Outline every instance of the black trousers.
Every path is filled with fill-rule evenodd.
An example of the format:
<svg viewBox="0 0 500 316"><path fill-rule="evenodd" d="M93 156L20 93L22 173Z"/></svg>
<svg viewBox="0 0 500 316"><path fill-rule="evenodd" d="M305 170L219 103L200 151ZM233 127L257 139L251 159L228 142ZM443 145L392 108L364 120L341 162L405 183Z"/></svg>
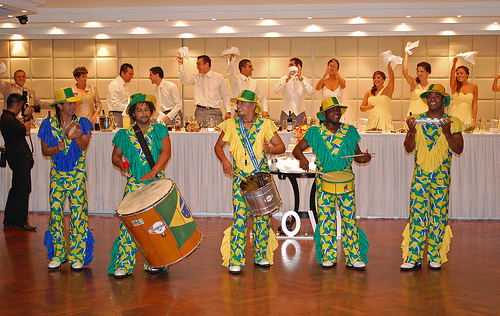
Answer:
<svg viewBox="0 0 500 316"><path fill-rule="evenodd" d="M4 226L15 226L19 227L27 224L28 210L29 196L31 192L31 170L33 166L33 160L28 158L18 156L13 158L7 157L8 164L12 171L12 186L9 192L5 208L4 218L3 222Z"/></svg>

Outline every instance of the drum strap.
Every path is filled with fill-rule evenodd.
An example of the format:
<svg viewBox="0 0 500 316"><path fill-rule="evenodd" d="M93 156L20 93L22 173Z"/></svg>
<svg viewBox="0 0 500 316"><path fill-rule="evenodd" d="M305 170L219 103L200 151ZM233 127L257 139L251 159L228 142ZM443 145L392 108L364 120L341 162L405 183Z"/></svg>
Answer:
<svg viewBox="0 0 500 316"><path fill-rule="evenodd" d="M155 163L150 150L147 144L143 134L140 128L136 123L133 127L136 136L146 158L151 169L154 167Z"/></svg>
<svg viewBox="0 0 500 316"><path fill-rule="evenodd" d="M259 172L262 164L262 160L260 164L259 164L255 154L251 145L247 131L244 126L243 119L242 121L241 116L238 121L239 123L240 131L243 137L243 144L249 155L256 172Z"/></svg>

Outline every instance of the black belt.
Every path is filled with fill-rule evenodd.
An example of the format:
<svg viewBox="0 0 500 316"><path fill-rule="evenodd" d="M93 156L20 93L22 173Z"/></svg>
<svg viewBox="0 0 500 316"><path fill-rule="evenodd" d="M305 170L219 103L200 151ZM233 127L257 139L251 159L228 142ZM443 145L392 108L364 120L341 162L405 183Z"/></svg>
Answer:
<svg viewBox="0 0 500 316"><path fill-rule="evenodd" d="M197 107L203 108L208 110L211 109L218 109L220 108L215 108L201 105L197 105Z"/></svg>

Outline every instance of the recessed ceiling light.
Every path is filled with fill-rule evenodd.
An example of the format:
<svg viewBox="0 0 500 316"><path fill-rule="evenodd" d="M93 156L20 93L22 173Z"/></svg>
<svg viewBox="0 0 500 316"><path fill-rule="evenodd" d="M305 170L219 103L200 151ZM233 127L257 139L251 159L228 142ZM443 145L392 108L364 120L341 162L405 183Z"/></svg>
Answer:
<svg viewBox="0 0 500 316"><path fill-rule="evenodd" d="M455 20L451 18L447 18L443 23L456 23L456 21Z"/></svg>
<svg viewBox="0 0 500 316"><path fill-rule="evenodd" d="M117 20L118 23L121 23L123 21L121 20Z"/></svg>
<svg viewBox="0 0 500 316"><path fill-rule="evenodd" d="M178 22L173 26L178 27L187 27L187 25L183 22Z"/></svg>
<svg viewBox="0 0 500 316"><path fill-rule="evenodd" d="M88 22L85 26L85 27L92 28L97 28L101 27L100 23L94 21L92 22Z"/></svg>
<svg viewBox="0 0 500 316"><path fill-rule="evenodd" d="M69 22L72 24L74 24L76 22L72 20L72 21Z"/></svg>
<svg viewBox="0 0 500 316"><path fill-rule="evenodd" d="M409 15L407 15L406 18L411 18L411 16Z"/></svg>
<svg viewBox="0 0 500 316"><path fill-rule="evenodd" d="M258 19L263 20L263 18L261 17Z"/></svg>
<svg viewBox="0 0 500 316"><path fill-rule="evenodd" d="M96 37L96 39L108 39L109 37L108 35L104 34L98 34Z"/></svg>
<svg viewBox="0 0 500 316"><path fill-rule="evenodd" d="M179 36L182 38L193 38L195 37L194 34L190 33L183 33Z"/></svg>
<svg viewBox="0 0 500 316"><path fill-rule="evenodd" d="M457 15L457 18L461 18L462 16L461 15Z"/></svg>
<svg viewBox="0 0 500 316"><path fill-rule="evenodd" d="M313 25L308 26L305 31L306 32L322 32L321 28L315 25L315 24L311 24Z"/></svg>
<svg viewBox="0 0 500 316"><path fill-rule="evenodd" d="M404 23L403 23L397 27L395 31L410 31L410 28Z"/></svg>
<svg viewBox="0 0 500 316"><path fill-rule="evenodd" d="M216 21L216 19L214 18L211 19L212 21Z"/></svg>
<svg viewBox="0 0 500 316"><path fill-rule="evenodd" d="M19 34L15 34L10 38L13 40L21 40L24 38Z"/></svg>
<svg viewBox="0 0 500 316"><path fill-rule="evenodd" d="M490 25L487 29L488 30L493 30L495 31L500 30L500 25L498 25L498 22L494 22L494 23Z"/></svg>
<svg viewBox="0 0 500 316"><path fill-rule="evenodd" d="M27 10L23 10L20 12L24 13L27 13Z"/></svg>
<svg viewBox="0 0 500 316"><path fill-rule="evenodd" d="M452 36L456 34L454 32L449 30L447 30L443 31L440 35L447 36Z"/></svg>
<svg viewBox="0 0 500 316"><path fill-rule="evenodd" d="M278 24L273 20L265 19L267 20L263 20L260 24L260 26L274 26Z"/></svg>
<svg viewBox="0 0 500 316"><path fill-rule="evenodd" d="M309 19L309 20L313 18L309 16L309 17L306 18Z"/></svg>
<svg viewBox="0 0 500 316"><path fill-rule="evenodd" d="M148 34L147 30L146 30L143 28L138 26L138 27L135 28L132 32L132 34Z"/></svg>
<svg viewBox="0 0 500 316"><path fill-rule="evenodd" d="M64 34L63 31L54 26L52 30L50 32L51 35L59 35Z"/></svg>
<svg viewBox="0 0 500 316"><path fill-rule="evenodd" d="M265 37L278 37L280 36L279 33L273 32L269 32L265 34Z"/></svg>
<svg viewBox="0 0 500 316"><path fill-rule="evenodd" d="M234 33L234 31L231 27L227 26L224 26L220 28L217 32L218 33Z"/></svg>
<svg viewBox="0 0 500 316"><path fill-rule="evenodd" d="M362 18L358 16L358 17L351 19L349 23L352 24L363 24L367 22Z"/></svg>
<svg viewBox="0 0 500 316"><path fill-rule="evenodd" d="M8 15L9 18L12 18L14 16L12 15Z"/></svg>
<svg viewBox="0 0 500 316"><path fill-rule="evenodd" d="M166 19L163 21L167 22L170 20Z"/></svg>
<svg viewBox="0 0 500 316"><path fill-rule="evenodd" d="M3 4L0 4L0 7L3 7Z"/></svg>
<svg viewBox="0 0 500 316"><path fill-rule="evenodd" d="M2 28L14 28L14 25L10 23L3 23L2 26Z"/></svg>
<svg viewBox="0 0 500 316"><path fill-rule="evenodd" d="M351 36L355 36L359 37L362 36L366 36L366 34L364 32L360 31L356 31L352 33Z"/></svg>

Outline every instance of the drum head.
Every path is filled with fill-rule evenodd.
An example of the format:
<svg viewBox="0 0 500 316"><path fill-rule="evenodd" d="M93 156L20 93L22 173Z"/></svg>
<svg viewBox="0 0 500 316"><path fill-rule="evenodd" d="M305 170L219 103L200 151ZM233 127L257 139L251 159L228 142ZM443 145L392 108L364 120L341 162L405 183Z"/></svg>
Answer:
<svg viewBox="0 0 500 316"><path fill-rule="evenodd" d="M332 171L334 172L329 172L322 176L323 181L331 183L343 183L352 181L354 178L354 174L350 172L344 171Z"/></svg>
<svg viewBox="0 0 500 316"><path fill-rule="evenodd" d="M133 214L140 211L150 208L155 205L166 196L169 194L174 184L172 180L168 179L160 179L147 184L144 186L136 190L124 198L116 210L119 215L126 215Z"/></svg>
<svg viewBox="0 0 500 316"><path fill-rule="evenodd" d="M253 174L244 179L245 180L240 183L240 189L244 191L253 191L257 190L263 186L259 185L257 174ZM257 173L262 175L265 183L267 184L267 183L271 182L272 178L271 174L263 172L262 172Z"/></svg>

